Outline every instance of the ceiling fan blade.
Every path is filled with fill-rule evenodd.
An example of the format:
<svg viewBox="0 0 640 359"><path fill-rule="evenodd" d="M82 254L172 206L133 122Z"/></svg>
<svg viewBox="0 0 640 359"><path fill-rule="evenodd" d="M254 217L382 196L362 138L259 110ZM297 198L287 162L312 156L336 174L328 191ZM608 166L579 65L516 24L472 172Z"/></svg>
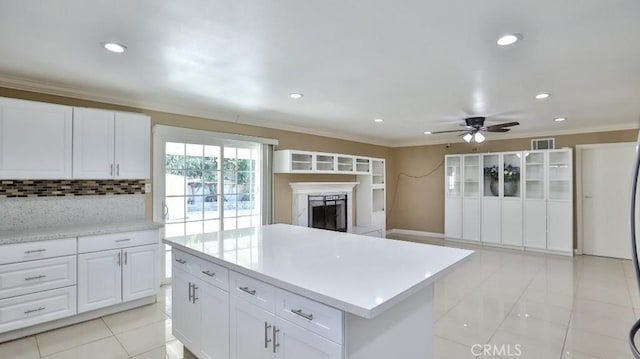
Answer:
<svg viewBox="0 0 640 359"><path fill-rule="evenodd" d="M488 126L486 128L487 131L489 131L492 129L497 129L501 128L508 127L516 126L520 124L519 122L507 122L509 123L505 123Z"/></svg>
<svg viewBox="0 0 640 359"><path fill-rule="evenodd" d="M455 130L441 131L431 132L431 134L438 134L445 133L462 132L468 132L468 130L464 129L466 130Z"/></svg>
<svg viewBox="0 0 640 359"><path fill-rule="evenodd" d="M484 129L483 130L483 131L490 132L508 132L511 130L508 128L492 128L488 127Z"/></svg>

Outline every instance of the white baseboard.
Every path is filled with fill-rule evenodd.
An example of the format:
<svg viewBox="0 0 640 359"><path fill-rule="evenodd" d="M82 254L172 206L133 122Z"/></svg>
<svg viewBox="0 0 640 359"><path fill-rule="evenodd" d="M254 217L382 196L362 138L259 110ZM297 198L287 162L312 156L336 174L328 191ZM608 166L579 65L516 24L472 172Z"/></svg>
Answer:
<svg viewBox="0 0 640 359"><path fill-rule="evenodd" d="M412 230L401 229L397 229L392 229L386 231L387 235L390 234L402 234L423 237L440 238L444 238L444 234L442 233L438 233L422 231Z"/></svg>

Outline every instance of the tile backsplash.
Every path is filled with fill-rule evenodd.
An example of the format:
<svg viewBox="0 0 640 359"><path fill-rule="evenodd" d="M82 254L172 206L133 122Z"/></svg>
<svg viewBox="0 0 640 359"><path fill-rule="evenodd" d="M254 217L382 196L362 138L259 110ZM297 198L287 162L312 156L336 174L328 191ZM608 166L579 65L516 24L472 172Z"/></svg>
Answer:
<svg viewBox="0 0 640 359"><path fill-rule="evenodd" d="M0 198L19 198L42 197L68 197L79 196L145 194L145 180L0 180Z"/></svg>

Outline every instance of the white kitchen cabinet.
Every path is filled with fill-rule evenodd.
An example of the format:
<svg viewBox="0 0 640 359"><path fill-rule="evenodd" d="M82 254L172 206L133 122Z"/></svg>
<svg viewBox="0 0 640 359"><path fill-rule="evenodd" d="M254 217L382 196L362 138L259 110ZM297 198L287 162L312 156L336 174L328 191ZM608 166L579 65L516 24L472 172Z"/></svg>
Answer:
<svg viewBox="0 0 640 359"><path fill-rule="evenodd" d="M180 269L173 266L172 271L172 331L174 336L186 347L194 353L197 353L198 342L200 344L200 328L197 324L200 320L198 307L193 302L193 286L197 279L192 275Z"/></svg>
<svg viewBox="0 0 640 359"><path fill-rule="evenodd" d="M51 290L43 291L21 296L11 297L6 299L0 300L0 333L2 333L13 330L70 316L76 314L76 286L70 286Z"/></svg>
<svg viewBox="0 0 640 359"><path fill-rule="evenodd" d="M483 176L482 187L481 210L481 240L483 243L496 244L501 244L502 199L499 175L501 171L501 154L497 153L482 154L482 170Z"/></svg>
<svg viewBox="0 0 640 359"><path fill-rule="evenodd" d="M273 359L275 351L273 348L273 326L275 322L275 318L274 314L263 309L242 298L232 295L230 297L230 359Z"/></svg>
<svg viewBox="0 0 640 359"><path fill-rule="evenodd" d="M229 293L218 288L201 281L194 291L196 299L193 299L200 305L200 328L201 332L200 359L208 359L229 358Z"/></svg>
<svg viewBox="0 0 640 359"><path fill-rule="evenodd" d="M72 169L72 107L30 101L26 101L6 98L0 98L0 179L71 179Z"/></svg>
<svg viewBox="0 0 640 359"><path fill-rule="evenodd" d="M150 154L150 118L144 114L117 112L105 110L85 108L74 108L73 129L73 178L80 179L144 179L149 178Z"/></svg>
<svg viewBox="0 0 640 359"><path fill-rule="evenodd" d="M524 153L524 169L523 173L524 197L524 215L523 234L524 246L528 248L543 249L547 248L547 211L546 168L548 159L546 151L528 151Z"/></svg>
<svg viewBox="0 0 640 359"><path fill-rule="evenodd" d="M463 168L462 175L463 177L462 188L462 239L473 241L479 241L481 234L481 211L480 188L481 188L480 175L481 168L480 163L480 155L462 155Z"/></svg>
<svg viewBox="0 0 640 359"><path fill-rule="evenodd" d="M462 239L462 207L461 184L462 172L461 159L461 155L449 155L445 157L445 232L444 234L445 238L458 239Z"/></svg>
<svg viewBox="0 0 640 359"><path fill-rule="evenodd" d="M112 250L88 253L78 255L78 311L79 313L117 304L122 302L122 273L121 269L122 261L120 248Z"/></svg>
<svg viewBox="0 0 640 359"><path fill-rule="evenodd" d="M10 264L0 265L0 299L26 294L73 285L76 285L76 255L45 259L29 261Z"/></svg>
<svg viewBox="0 0 640 359"><path fill-rule="evenodd" d="M557 251L573 254L573 161L571 149L561 149L548 151L548 193L547 208L548 228L547 249Z"/></svg>
<svg viewBox="0 0 640 359"><path fill-rule="evenodd" d="M522 152L508 152L502 154L502 170L500 174L502 178L502 223L501 243L505 245L522 247L523 243L523 209L521 181L520 171L522 166Z"/></svg>
<svg viewBox="0 0 640 359"><path fill-rule="evenodd" d="M280 318L276 318L275 323L274 342L276 346L276 358L281 359L342 359L342 346L337 344L286 320Z"/></svg>
<svg viewBox="0 0 640 359"><path fill-rule="evenodd" d="M127 248L122 250L123 263L122 270L122 300L125 302L153 295L158 292L159 282L159 245L147 245Z"/></svg>

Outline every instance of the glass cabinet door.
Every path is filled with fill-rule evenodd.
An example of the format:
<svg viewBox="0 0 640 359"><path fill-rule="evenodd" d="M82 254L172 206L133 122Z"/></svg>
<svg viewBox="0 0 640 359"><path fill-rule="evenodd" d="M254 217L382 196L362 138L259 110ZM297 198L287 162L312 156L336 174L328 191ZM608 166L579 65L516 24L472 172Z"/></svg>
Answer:
<svg viewBox="0 0 640 359"><path fill-rule="evenodd" d="M452 156L446 158L446 182L447 196L452 197L459 197L461 193L460 192L461 170L461 156Z"/></svg>
<svg viewBox="0 0 640 359"><path fill-rule="evenodd" d="M499 175L500 171L499 154L487 154L483 156L483 197L498 197L500 189L500 177Z"/></svg>
<svg viewBox="0 0 640 359"><path fill-rule="evenodd" d="M525 152L525 199L544 199L545 195L545 152Z"/></svg>
<svg viewBox="0 0 640 359"><path fill-rule="evenodd" d="M520 197L520 185L521 179L520 175L521 165L521 153L505 153L503 156L503 169L502 173L503 181L503 197Z"/></svg>
<svg viewBox="0 0 640 359"><path fill-rule="evenodd" d="M570 188L572 174L570 169L571 153L568 151L551 151L549 154L549 171L548 169L549 177L549 200L567 200L571 197Z"/></svg>
<svg viewBox="0 0 640 359"><path fill-rule="evenodd" d="M465 197L478 197L479 195L480 184L479 173L479 155L463 155L464 177L464 181L463 188Z"/></svg>

